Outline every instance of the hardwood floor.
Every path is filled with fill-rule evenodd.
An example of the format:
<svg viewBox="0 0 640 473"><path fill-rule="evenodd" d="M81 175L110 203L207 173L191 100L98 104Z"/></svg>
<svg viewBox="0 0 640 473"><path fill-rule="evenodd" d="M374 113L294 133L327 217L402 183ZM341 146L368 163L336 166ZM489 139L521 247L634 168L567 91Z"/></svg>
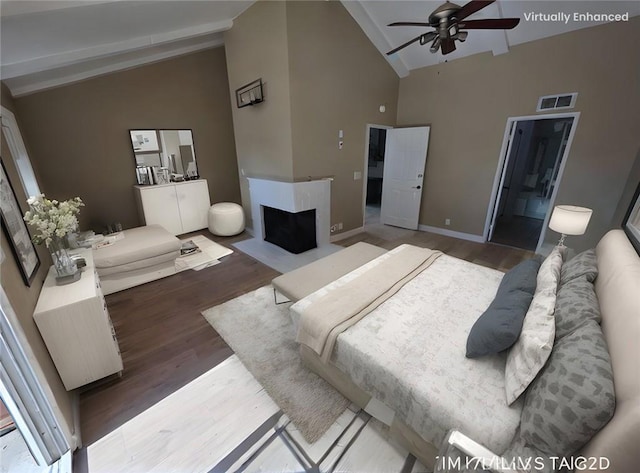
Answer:
<svg viewBox="0 0 640 473"><path fill-rule="evenodd" d="M108 307L118 338L125 368L122 377L89 386L80 395L81 434L84 446L89 445L212 368L230 356L232 351L201 315L201 311L268 284L279 273L235 249L221 264L199 271L188 270L176 275L123 291L106 297ZM478 264L506 271L522 260L533 256L531 252L490 244L481 244L433 234L374 225L365 232L338 242L345 247L362 240L389 249L405 243L442 250L446 253ZM200 233L228 247L234 242L246 238L246 234L230 238L215 237L204 231Z"/></svg>
<svg viewBox="0 0 640 473"><path fill-rule="evenodd" d="M223 263L200 271L187 270L172 276L107 296L106 301L117 334L124 365L123 377L89 386L80 395L81 433L84 445L89 445L109 432L207 371L231 355L232 351L201 315L201 311L268 284L279 273L234 249L234 253L224 259ZM207 232L201 233L225 246L246 236L230 238L215 237Z"/></svg>

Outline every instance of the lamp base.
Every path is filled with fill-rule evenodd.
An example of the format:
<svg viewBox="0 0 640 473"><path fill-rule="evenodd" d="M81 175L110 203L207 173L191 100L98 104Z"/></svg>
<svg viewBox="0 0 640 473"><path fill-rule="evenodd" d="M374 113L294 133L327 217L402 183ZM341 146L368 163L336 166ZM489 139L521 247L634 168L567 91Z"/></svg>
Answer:
<svg viewBox="0 0 640 473"><path fill-rule="evenodd" d="M561 237L557 245L559 247L565 247L564 243L566 236L565 234L561 234Z"/></svg>

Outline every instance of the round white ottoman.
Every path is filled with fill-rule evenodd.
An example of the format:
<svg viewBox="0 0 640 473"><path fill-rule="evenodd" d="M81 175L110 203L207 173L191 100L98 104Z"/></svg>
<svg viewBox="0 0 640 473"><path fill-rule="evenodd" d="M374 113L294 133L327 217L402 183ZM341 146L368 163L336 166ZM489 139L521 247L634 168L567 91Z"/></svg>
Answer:
<svg viewBox="0 0 640 473"><path fill-rule="evenodd" d="M225 202L212 205L208 212L208 225L209 231L215 235L222 236L230 236L238 234L244 230L245 222L243 207L235 203Z"/></svg>

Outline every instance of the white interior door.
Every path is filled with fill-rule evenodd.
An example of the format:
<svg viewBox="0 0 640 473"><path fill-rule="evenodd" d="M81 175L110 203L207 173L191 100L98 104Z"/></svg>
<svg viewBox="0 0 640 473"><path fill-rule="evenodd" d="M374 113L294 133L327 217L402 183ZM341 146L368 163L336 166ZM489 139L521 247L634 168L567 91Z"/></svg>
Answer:
<svg viewBox="0 0 640 473"><path fill-rule="evenodd" d="M417 230L422 192L423 180L429 137L430 127L413 127L411 128L396 128L387 130L386 141L381 209L381 223Z"/></svg>

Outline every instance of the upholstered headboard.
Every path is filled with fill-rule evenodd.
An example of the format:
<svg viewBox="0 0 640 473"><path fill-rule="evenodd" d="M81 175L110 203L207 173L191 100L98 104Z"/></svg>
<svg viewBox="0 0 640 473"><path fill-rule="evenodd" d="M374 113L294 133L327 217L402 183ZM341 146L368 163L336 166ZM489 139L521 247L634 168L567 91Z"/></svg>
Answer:
<svg viewBox="0 0 640 473"><path fill-rule="evenodd" d="M603 237L596 248L597 261L599 272L595 284L596 291L599 301L602 319L602 329L608 345L613 371L616 400L616 410L613 418L585 447L583 452L585 456L607 457L610 461L610 467L607 471L618 473L636 473L640 465L640 258L622 230L612 230Z"/></svg>

